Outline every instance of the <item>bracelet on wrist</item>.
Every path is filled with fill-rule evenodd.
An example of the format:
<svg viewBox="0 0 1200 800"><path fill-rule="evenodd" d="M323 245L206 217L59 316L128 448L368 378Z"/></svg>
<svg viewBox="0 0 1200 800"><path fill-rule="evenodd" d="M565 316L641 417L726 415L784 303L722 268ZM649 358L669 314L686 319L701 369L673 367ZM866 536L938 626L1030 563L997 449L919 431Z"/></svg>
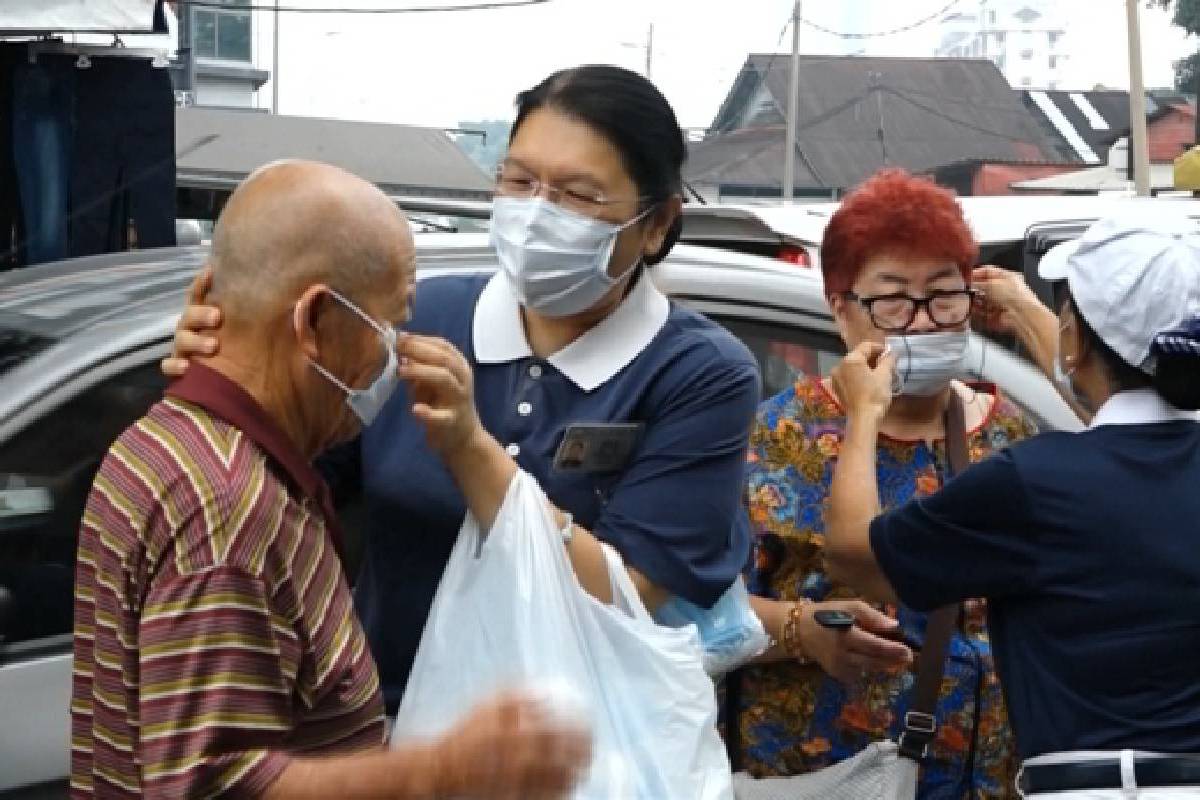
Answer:
<svg viewBox="0 0 1200 800"><path fill-rule="evenodd" d="M805 606L813 602L806 598L801 598L791 604L783 624L780 639L781 646L787 655L803 665L812 664L812 659L805 650L799 632L799 626Z"/></svg>

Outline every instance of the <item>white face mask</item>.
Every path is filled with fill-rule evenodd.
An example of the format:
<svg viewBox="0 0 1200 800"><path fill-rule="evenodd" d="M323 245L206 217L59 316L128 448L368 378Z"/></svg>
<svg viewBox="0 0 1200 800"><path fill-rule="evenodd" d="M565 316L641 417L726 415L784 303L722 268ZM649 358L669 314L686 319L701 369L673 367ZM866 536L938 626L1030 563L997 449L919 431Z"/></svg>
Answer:
<svg viewBox="0 0 1200 800"><path fill-rule="evenodd" d="M915 396L933 396L946 389L953 379L965 375L970 332L963 330L904 336L887 336L886 347L897 356L894 390L895 394Z"/></svg>
<svg viewBox="0 0 1200 800"><path fill-rule="evenodd" d="M615 279L607 273L616 239L621 231L639 222L650 213L649 209L623 225L609 223L578 214L540 197L526 198L497 197L494 201L490 232L491 243L497 253L501 266L515 286L522 305L550 317L565 317L585 311L597 303L622 278L637 265L637 261Z"/></svg>
<svg viewBox="0 0 1200 800"><path fill-rule="evenodd" d="M360 390L349 386L324 367L310 359L310 364L322 375L346 394L346 403L366 428L371 424L399 384L398 366L396 353L397 333L393 327L380 325L354 304L337 292L329 289L331 295L379 333L386 349L386 362L382 370L369 386Z"/></svg>

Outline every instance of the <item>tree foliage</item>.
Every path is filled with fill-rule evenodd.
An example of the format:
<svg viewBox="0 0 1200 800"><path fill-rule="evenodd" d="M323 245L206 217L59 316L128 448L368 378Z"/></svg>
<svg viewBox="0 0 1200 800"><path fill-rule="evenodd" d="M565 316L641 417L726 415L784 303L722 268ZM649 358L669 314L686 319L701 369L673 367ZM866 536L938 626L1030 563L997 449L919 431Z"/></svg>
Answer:
<svg viewBox="0 0 1200 800"><path fill-rule="evenodd" d="M1154 0L1160 7L1173 10L1173 23L1192 36L1200 36L1200 0ZM1200 72L1200 53L1195 53L1174 63L1176 88L1185 92L1194 92Z"/></svg>
<svg viewBox="0 0 1200 800"><path fill-rule="evenodd" d="M1156 0L1157 4L1165 9L1174 8L1173 23L1177 26L1182 28L1190 35L1200 35L1200 0Z"/></svg>

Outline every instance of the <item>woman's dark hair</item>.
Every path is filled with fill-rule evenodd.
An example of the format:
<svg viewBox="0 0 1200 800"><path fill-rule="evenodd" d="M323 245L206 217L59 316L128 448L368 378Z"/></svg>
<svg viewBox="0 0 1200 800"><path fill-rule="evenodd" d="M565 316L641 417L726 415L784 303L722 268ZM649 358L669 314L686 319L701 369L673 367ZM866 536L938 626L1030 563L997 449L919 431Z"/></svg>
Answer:
<svg viewBox="0 0 1200 800"><path fill-rule="evenodd" d="M526 118L534 111L549 107L582 122L607 139L618 151L643 200L640 208L644 210L683 192L682 167L687 155L685 138L672 108L658 89L642 75L619 67L604 65L586 65L556 72L531 89L522 92L516 97L517 113L510 137L514 138ZM677 241L682 229L682 218L678 216L672 225L660 251L645 260L648 266L662 261Z"/></svg>
<svg viewBox="0 0 1200 800"><path fill-rule="evenodd" d="M1097 353L1109 376L1115 389L1119 391L1152 388L1172 406L1186 410L1200 410L1200 356L1184 353L1157 353L1154 376L1150 375L1131 365L1105 343L1086 320L1076 305L1065 280L1054 284L1054 302L1060 310L1066 304L1070 304L1085 342L1090 349Z"/></svg>
<svg viewBox="0 0 1200 800"><path fill-rule="evenodd" d="M1200 410L1200 357L1182 353L1164 353L1157 356L1156 369L1153 386L1166 401L1177 408L1188 410Z"/></svg>

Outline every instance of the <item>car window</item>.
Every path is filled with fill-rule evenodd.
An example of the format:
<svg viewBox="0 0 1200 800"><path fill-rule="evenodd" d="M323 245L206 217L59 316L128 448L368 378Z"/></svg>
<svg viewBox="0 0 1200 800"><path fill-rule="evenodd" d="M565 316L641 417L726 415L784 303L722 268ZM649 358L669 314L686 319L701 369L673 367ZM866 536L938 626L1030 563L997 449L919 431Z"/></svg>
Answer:
<svg viewBox="0 0 1200 800"><path fill-rule="evenodd" d="M39 335L30 331L4 325L0 321L0 375L14 368L52 345L53 341L48 337Z"/></svg>
<svg viewBox="0 0 1200 800"><path fill-rule="evenodd" d="M38 649L50 639L71 634L74 561L78 528L95 473L112 442L160 397L166 384L156 361L112 376L45 415L0 445L0 663Z"/></svg>
<svg viewBox="0 0 1200 800"><path fill-rule="evenodd" d="M713 318L736 335L753 353L758 362L763 382L763 399L773 397L793 385L798 378L816 375L827 375L845 354L845 347L837 336L809 331L795 326L758 322L726 317Z"/></svg>

